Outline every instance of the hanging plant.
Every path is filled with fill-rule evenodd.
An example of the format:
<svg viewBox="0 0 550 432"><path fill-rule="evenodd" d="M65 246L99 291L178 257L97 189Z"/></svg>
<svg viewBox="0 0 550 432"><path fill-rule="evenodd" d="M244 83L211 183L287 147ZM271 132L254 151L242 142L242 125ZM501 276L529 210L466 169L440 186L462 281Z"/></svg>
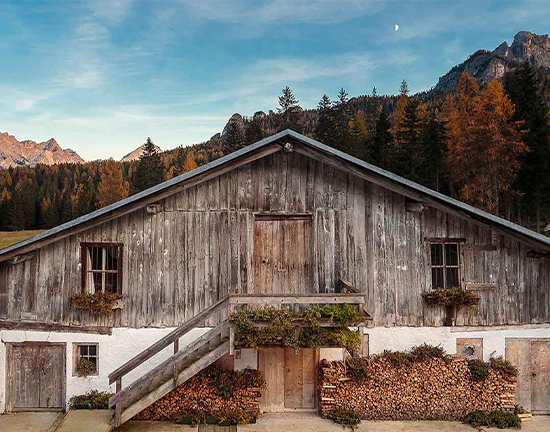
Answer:
<svg viewBox="0 0 550 432"><path fill-rule="evenodd" d="M77 375L80 377L86 377L96 373L96 365L92 362L86 358L82 358L79 362L76 369Z"/></svg>
<svg viewBox="0 0 550 432"><path fill-rule="evenodd" d="M452 287L448 288L439 288L430 292L423 293L422 296L426 302L426 303L431 305L448 306L467 307L476 311L480 299L481 298L471 291L464 289Z"/></svg>
<svg viewBox="0 0 550 432"><path fill-rule="evenodd" d="M113 309L117 304L118 301L122 299L122 294L99 291L92 294L90 293L82 293L73 295L70 300L72 304L76 309L88 311L91 315L105 315L111 313Z"/></svg>

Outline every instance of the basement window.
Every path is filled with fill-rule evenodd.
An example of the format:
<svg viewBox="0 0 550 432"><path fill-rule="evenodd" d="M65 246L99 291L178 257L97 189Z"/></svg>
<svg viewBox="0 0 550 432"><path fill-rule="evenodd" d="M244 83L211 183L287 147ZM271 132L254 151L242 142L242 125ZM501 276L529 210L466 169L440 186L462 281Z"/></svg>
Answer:
<svg viewBox="0 0 550 432"><path fill-rule="evenodd" d="M98 376L99 343L73 343L73 376Z"/></svg>
<svg viewBox="0 0 550 432"><path fill-rule="evenodd" d="M430 241L430 258L432 277L432 288L435 289L441 288L460 287L459 266L459 243L457 242L442 240L435 241Z"/></svg>
<svg viewBox="0 0 550 432"><path fill-rule="evenodd" d="M117 293L121 292L122 245L118 244L82 244L81 250L82 254L82 283L84 291L92 294L99 291Z"/></svg>

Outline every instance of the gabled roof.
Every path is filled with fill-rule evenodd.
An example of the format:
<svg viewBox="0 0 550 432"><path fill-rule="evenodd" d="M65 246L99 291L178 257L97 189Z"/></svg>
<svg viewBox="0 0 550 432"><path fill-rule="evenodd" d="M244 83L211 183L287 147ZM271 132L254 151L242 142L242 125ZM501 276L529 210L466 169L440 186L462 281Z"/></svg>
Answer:
<svg viewBox="0 0 550 432"><path fill-rule="evenodd" d="M126 213L178 192L182 186L197 179L204 178L211 172L218 171L227 164L229 170L253 160L252 156L256 154L258 158L279 151L286 143L295 144L294 150L333 165L340 169L350 172L415 200L490 228L528 244L534 248L550 252L550 239L538 233L432 190L335 149L291 130L285 130L193 170L108 206L46 231L38 235L16 244L0 250L0 262L22 253L25 253L55 241L58 237L70 235L95 225L117 217L127 209Z"/></svg>

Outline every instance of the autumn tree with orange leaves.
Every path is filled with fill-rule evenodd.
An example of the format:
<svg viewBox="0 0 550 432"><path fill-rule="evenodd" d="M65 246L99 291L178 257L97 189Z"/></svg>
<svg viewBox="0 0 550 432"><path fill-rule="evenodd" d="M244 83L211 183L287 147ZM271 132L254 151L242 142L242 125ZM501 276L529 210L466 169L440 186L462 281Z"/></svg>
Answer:
<svg viewBox="0 0 550 432"><path fill-rule="evenodd" d="M455 92L448 96L444 104L442 113L446 122L448 145L446 159L452 185L457 190L460 199L482 209L495 214L499 214L499 200L502 194L510 189L520 167L519 156L528 150L522 139L521 122L513 121L514 106L505 94L503 86L496 80L490 82L481 90L474 79L464 71L460 78Z"/></svg>

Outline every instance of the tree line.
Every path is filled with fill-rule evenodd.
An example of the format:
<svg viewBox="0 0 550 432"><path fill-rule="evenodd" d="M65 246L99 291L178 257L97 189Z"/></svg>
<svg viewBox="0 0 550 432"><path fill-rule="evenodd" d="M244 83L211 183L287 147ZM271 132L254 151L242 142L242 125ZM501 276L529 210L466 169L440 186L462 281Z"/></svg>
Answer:
<svg viewBox="0 0 550 432"><path fill-rule="evenodd" d="M334 100L324 94L315 109L303 110L291 88L285 86L280 97L276 113L257 112L253 117L229 122L223 133L201 144L158 153L151 139L147 139L143 155L135 162L96 161L83 164L38 165L32 168L16 168L0 171L0 230L49 228L105 206L237 150L279 131L290 128L375 165L435 190L542 232L550 217L550 131L547 102L540 91L539 75L529 63L524 63L502 81L493 81L481 87L468 73L463 73L455 90L443 99L428 99L421 94L412 96L404 80L397 96L378 95L375 87L370 95L351 98L342 87Z"/></svg>

